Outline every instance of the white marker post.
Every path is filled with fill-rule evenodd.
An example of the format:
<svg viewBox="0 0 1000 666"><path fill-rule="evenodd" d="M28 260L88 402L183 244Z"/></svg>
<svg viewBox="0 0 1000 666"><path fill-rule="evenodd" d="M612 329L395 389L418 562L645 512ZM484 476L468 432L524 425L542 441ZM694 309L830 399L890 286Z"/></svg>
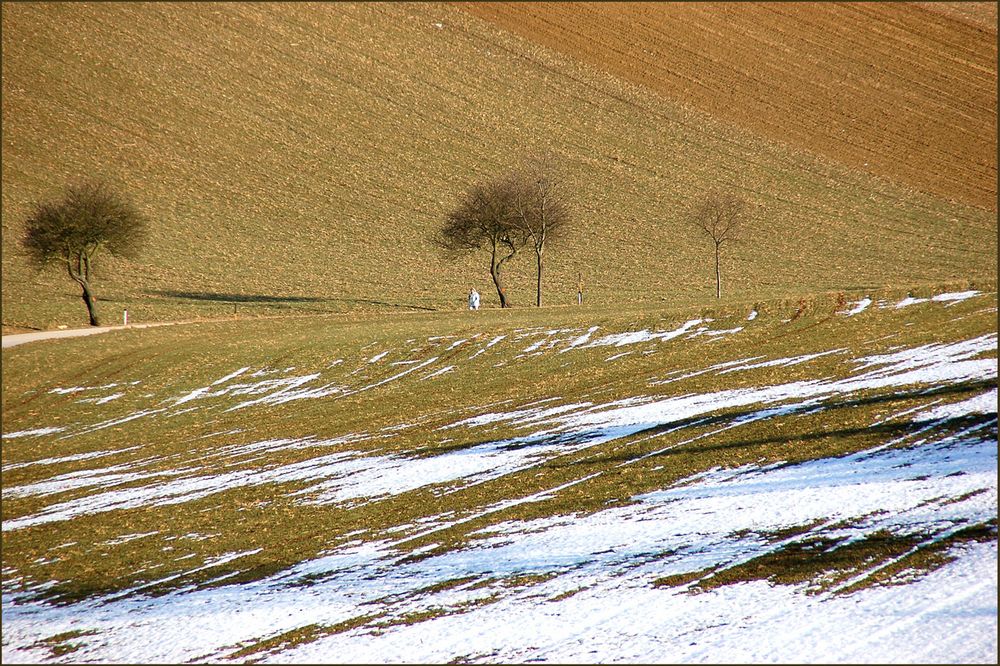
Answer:
<svg viewBox="0 0 1000 666"><path fill-rule="evenodd" d="M124 308L123 313L123 325L126 326L128 325L128 310Z"/></svg>

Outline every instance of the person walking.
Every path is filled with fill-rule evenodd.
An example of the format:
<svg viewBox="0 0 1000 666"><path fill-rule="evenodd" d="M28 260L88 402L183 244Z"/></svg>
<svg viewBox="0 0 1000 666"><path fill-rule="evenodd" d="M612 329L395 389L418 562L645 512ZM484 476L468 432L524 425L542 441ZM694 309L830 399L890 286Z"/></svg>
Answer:
<svg viewBox="0 0 1000 666"><path fill-rule="evenodd" d="M480 303L480 295L474 288L470 290L468 298L469 308L471 310L478 310Z"/></svg>

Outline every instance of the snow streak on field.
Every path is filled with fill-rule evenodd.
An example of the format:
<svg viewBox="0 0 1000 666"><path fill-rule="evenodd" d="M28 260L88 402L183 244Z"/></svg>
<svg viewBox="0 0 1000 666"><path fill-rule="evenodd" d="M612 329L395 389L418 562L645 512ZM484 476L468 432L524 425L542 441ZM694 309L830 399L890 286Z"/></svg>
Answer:
<svg viewBox="0 0 1000 666"><path fill-rule="evenodd" d="M436 514L398 527L399 538L364 539L254 582L208 588L191 586L153 597L143 587L55 607L20 589L4 568L3 661L56 661L45 639L78 631L73 661L155 662L218 661L262 640L301 630L309 640L273 645L252 655L272 662L447 662L456 659L496 662L668 662L693 661L996 662L997 540L960 541L947 552L954 559L926 574L892 568L912 553L954 537L970 526L995 523L997 512L997 387L951 402L933 392L918 406L866 425L874 429L890 420L910 428L874 447L841 457L724 469L717 467L595 513L493 523L460 548L416 559L402 544L513 506L549 498L560 490L662 456L691 441L779 417L819 415L870 390L934 390L963 383L996 383L997 335L992 333L954 342L896 348L885 354L858 356L841 347L788 358L751 357L646 380L633 397L614 401L565 401L556 396L526 404L489 407L439 428L440 432L478 431L484 443L422 459L345 449L413 426L409 422L375 433L347 433L331 439L299 437L219 447L212 457L164 472L149 459L121 465L100 464L109 451L35 461L40 467L64 460L93 461L92 468L4 489L5 498L41 498L86 489L88 493L3 522L4 533L120 509L187 502L235 487L300 482L290 496L308 504L369 503L436 483L446 493L542 464L554 457L628 438L652 440L673 432L671 443L540 493L512 497L496 505ZM506 337L484 334L466 339L439 339L427 358L401 358L398 349L371 349L364 364L394 364L383 379L350 384L348 375L333 381L322 374L239 366L217 380L102 423L8 433L3 440L48 436L54 441L139 418L164 418L187 409L233 410L306 399L333 399L397 380L431 380L491 350L512 344L510 356L608 348L608 362L640 345L739 334L739 329L712 330L710 321L690 320L665 331L528 330ZM782 584L752 577L716 587L728 571L800 548L821 554L893 538L907 543L897 556L840 576ZM695 375L735 376L761 368L802 367L832 356L851 368L845 375L710 392L667 395L650 390ZM314 450L315 455L294 464L267 465L267 454L291 449ZM255 554L253 550L235 550L199 567L205 569ZM493 439L489 432L511 423L527 430L523 436ZM52 387L91 400L98 391L85 387ZM871 304L850 303L843 316L855 316ZM134 385L94 387L106 391L144 390ZM335 631L327 628L364 616L368 619ZM152 533L127 533L120 542L148 538ZM940 307L957 299L938 298L923 307ZM712 423L708 418L725 410L736 414Z"/></svg>

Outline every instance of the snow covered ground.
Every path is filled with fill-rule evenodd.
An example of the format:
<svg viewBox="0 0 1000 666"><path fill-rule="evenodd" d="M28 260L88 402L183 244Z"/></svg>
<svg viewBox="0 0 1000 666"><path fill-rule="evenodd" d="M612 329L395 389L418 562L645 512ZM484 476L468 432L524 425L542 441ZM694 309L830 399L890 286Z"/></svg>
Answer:
<svg viewBox="0 0 1000 666"><path fill-rule="evenodd" d="M652 586L656 578L744 561L776 546L762 536L775 530L814 522L847 524L834 530L812 529L829 537L856 539L884 529L939 537L958 525L996 518L996 440L971 433L905 449L890 449L772 469L717 470L685 484L636 498L637 503L584 517L563 517L494 526L472 547L412 563L401 562L391 543L363 543L252 584L196 591L184 590L154 599L135 594L60 607L18 602L16 595L4 595L4 662L45 660L47 651L28 647L43 638L71 630L95 630L73 661L151 662L216 661L246 642L315 623L334 624L366 613L385 612L389 618L429 609L472 609L418 623L348 631L269 656L269 661L296 663L447 662L459 656L483 661L630 662L967 662L991 663L997 654L997 543L961 547L954 562L907 585L870 588L845 596L804 594L803 586L775 586L763 581L742 583L691 595L685 589ZM474 605L504 588L463 586L424 596L420 588L461 577L496 578L525 573L557 575L483 606Z"/></svg>
<svg viewBox="0 0 1000 666"><path fill-rule="evenodd" d="M611 469L574 479L564 486L460 513L451 511L399 526L396 540L356 540L341 548L254 582L199 589L190 586L152 598L139 589L58 606L31 598L46 582L25 591L4 565L2 661L147 662L219 661L256 642L300 630L310 638L252 655L282 663L483 662L710 662L995 663L997 659L997 541L963 541L948 551L953 560L929 572L896 572L893 585L861 586L911 553L850 573L830 587L751 580L716 587L700 585L716 574L790 547L826 540L838 548L888 534L928 547L997 518L996 386L955 402L930 394L919 406L881 419L914 427L863 452L798 463L715 468L592 514L493 523L461 548L415 560L405 542L524 503L540 501L571 485L588 483ZM304 437L222 446L208 458L164 472L158 459L108 466L106 450L7 465L3 471L70 460L93 463L89 469L3 489L6 498L50 497L69 490L89 489L85 497L52 502L35 512L3 521L3 533L126 508L183 503L234 487L307 482L291 495L304 504L372 502L432 484L461 488L544 463L553 457L627 438L685 432L705 416L740 407L739 414L696 439L782 416L815 414L872 389L921 389L997 381L996 333L953 342L896 348L885 354L856 356L844 347L786 358L753 357L645 380L632 398L610 402L564 401L557 396L527 404L494 405L440 429L482 431L484 443L426 458L369 454L342 446L393 436L393 432L350 433L328 440ZM526 330L515 335L436 340L431 357L406 359L386 348L368 353L365 365L398 364L381 379L350 384L345 377L243 366L180 395L152 396L149 407L98 423L7 432L3 442L29 437L67 438L141 418L165 418L188 409L234 410L305 399L332 399L404 379L422 381L461 371L461 364L505 344L524 356L608 347L608 363L643 344L740 334L740 328L712 330L710 320L695 319L662 331ZM845 375L702 393L671 395L644 391L699 374L729 375L764 368L803 366L834 355L851 368ZM53 387L51 391L96 401L102 392L142 391L141 383L92 387ZM315 456L285 465L247 464L286 449L309 449ZM72 631L79 648L59 659L43 640ZM964 292L895 304L945 307L977 294ZM531 432L512 439L490 439L498 424L515 424ZM205 570L255 554L251 549L230 552L198 567ZM667 452L675 443L617 464L619 469ZM849 305L843 316L856 316L872 304L870 299ZM363 616L370 618L338 633L325 628ZM121 542L152 536L128 533Z"/></svg>

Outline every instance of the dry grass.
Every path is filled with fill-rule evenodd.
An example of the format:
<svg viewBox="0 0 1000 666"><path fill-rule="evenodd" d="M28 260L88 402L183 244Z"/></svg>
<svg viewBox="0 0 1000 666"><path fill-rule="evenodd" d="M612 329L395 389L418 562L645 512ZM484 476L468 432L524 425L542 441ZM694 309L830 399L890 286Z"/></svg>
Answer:
<svg viewBox="0 0 1000 666"><path fill-rule="evenodd" d="M263 314L458 309L473 284L494 307L483 256L448 264L428 240L464 186L489 171L505 166L525 148L551 148L564 163L582 229L548 256L546 303L575 303L577 274L583 272L586 302L602 307L621 302L681 307L707 303L714 293L710 248L682 222L687 203L714 184L733 182L762 207L757 238L723 256L724 301L731 302L781 297L804 292L996 278L996 218L993 210L948 202L747 133L609 75L604 68L584 64L448 6L429 4L10 4L3 5L3 319L4 329L84 324L85 311L73 284L57 269L35 274L15 247L32 201L57 195L65 183L87 174L102 174L123 184L153 221L151 239L141 262L107 261L98 265L97 292L106 319L116 321L125 307L134 322ZM531 302L531 262L523 258L512 267L510 293L516 306ZM708 30L717 19L700 9L691 12ZM977 179L934 163L926 171L954 173L974 184ZM990 114L969 109L977 123Z"/></svg>

